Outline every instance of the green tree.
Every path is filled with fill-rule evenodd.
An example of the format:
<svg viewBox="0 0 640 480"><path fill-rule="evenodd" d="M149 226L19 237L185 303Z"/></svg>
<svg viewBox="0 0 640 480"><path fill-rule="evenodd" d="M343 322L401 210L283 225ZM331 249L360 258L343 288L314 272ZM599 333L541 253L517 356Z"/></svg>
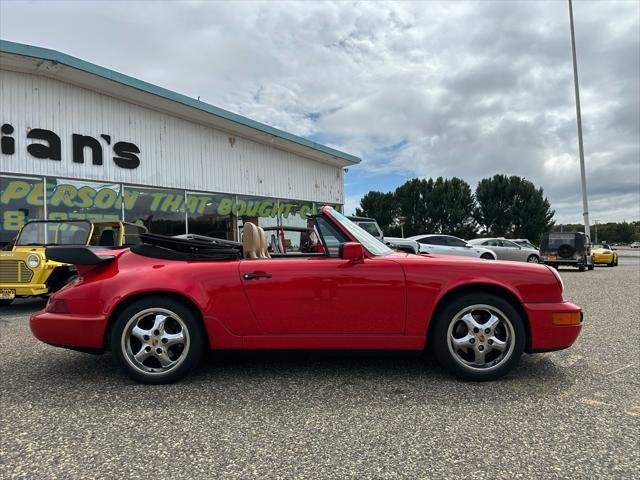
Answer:
<svg viewBox="0 0 640 480"><path fill-rule="evenodd" d="M555 212L551 208L549 202L544 196L543 188L536 189L535 185L524 178L515 176L496 175L491 178L482 179L479 183L475 194L477 205L475 212L475 218L486 234L498 236L510 236L527 238L534 242L538 241L543 233L548 230L554 225L553 218Z"/></svg>
<svg viewBox="0 0 640 480"><path fill-rule="evenodd" d="M360 208L356 208L356 215L360 216L373 218L377 220L378 224L383 231L385 235L392 235L395 228L397 213L396 201L393 193L385 193L374 191L370 191L361 198L360 203Z"/></svg>
<svg viewBox="0 0 640 480"><path fill-rule="evenodd" d="M476 233L475 221L473 216L475 203L470 185L460 178L443 179L439 176L433 183L429 198L427 198L428 208L428 214L434 227L432 232L448 234L465 238L473 237Z"/></svg>

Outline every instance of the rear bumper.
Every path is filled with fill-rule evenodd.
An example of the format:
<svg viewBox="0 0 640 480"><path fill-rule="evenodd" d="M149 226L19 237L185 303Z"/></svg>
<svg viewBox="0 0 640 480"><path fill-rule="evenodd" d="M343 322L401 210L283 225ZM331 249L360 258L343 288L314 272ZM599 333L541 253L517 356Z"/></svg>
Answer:
<svg viewBox="0 0 640 480"><path fill-rule="evenodd" d="M104 345L104 335L107 319L105 315L71 314L49 313L42 310L31 315L30 322L30 327L33 334L39 341L56 346L95 349L102 349Z"/></svg>
<svg viewBox="0 0 640 480"><path fill-rule="evenodd" d="M592 258L593 263L604 263L608 264L614 261L614 254L594 254L593 253Z"/></svg>
<svg viewBox="0 0 640 480"><path fill-rule="evenodd" d="M35 296L44 294L48 293L48 289L46 285L42 284L8 284L4 283L0 285L0 289L6 289L15 290L16 297L25 296Z"/></svg>
<svg viewBox="0 0 640 480"><path fill-rule="evenodd" d="M523 304L529 319L531 332L529 351L534 352L550 351L563 349L572 345L577 338L582 328L583 316L581 308L576 305L569 302L563 302L559 303L537 303ZM559 326L553 324L552 317L553 313L580 313L580 325L565 325Z"/></svg>

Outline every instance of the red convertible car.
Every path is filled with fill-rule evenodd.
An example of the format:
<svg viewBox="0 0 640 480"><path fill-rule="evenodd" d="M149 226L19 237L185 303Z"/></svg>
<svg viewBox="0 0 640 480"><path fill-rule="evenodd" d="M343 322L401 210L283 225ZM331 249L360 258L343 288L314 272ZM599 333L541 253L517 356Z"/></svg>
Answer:
<svg viewBox="0 0 640 480"><path fill-rule="evenodd" d="M80 277L50 297L45 309L32 315L29 326L36 337L47 344L92 352L112 351L124 371L135 380L146 383L165 383L177 380L196 367L205 349L374 349L423 350L428 345L441 365L455 375L472 380L491 380L506 374L517 364L523 352L538 352L567 348L575 341L583 325L581 308L563 300L563 282L556 271L544 265L423 254L417 255L393 251L336 211L327 206L311 220L323 247L321 253L270 254L265 246L264 232L252 224L244 224L243 244L204 237L181 238L146 235L143 244L121 250L95 247L54 247L47 249L47 257L75 265Z"/></svg>

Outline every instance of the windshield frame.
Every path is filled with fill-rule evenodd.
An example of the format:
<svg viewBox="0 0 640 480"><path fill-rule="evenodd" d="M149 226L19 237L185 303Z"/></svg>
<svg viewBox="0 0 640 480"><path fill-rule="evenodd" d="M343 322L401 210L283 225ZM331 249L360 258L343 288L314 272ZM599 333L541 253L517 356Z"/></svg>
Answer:
<svg viewBox="0 0 640 480"><path fill-rule="evenodd" d="M333 222L337 224L359 243L372 255L377 256L385 256L394 252L394 250L390 248L344 215L330 207L324 207L323 212L331 218Z"/></svg>
<svg viewBox="0 0 640 480"><path fill-rule="evenodd" d="M14 247L37 246L48 246L59 245L56 243L48 241L48 224L62 224L69 223L78 224L83 223L87 225L88 227L87 235L83 244L69 243L59 244L62 245L86 245L91 237L93 230L93 226L90 221L83 219L72 219L68 220L31 220L25 223L21 229L19 234L14 243ZM33 224L45 224L45 242L41 243L21 243L22 236L26 228Z"/></svg>

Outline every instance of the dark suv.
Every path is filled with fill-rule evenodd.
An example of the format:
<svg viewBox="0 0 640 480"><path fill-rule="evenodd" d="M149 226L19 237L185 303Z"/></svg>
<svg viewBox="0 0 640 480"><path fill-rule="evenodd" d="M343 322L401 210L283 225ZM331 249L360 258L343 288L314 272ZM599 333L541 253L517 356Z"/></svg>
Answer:
<svg viewBox="0 0 640 480"><path fill-rule="evenodd" d="M543 235L540 247L540 258L543 263L556 268L561 265L566 265L576 267L581 271L585 271L585 269L593 270L594 266L591 257L591 249L590 238L583 233L579 232L550 232Z"/></svg>

